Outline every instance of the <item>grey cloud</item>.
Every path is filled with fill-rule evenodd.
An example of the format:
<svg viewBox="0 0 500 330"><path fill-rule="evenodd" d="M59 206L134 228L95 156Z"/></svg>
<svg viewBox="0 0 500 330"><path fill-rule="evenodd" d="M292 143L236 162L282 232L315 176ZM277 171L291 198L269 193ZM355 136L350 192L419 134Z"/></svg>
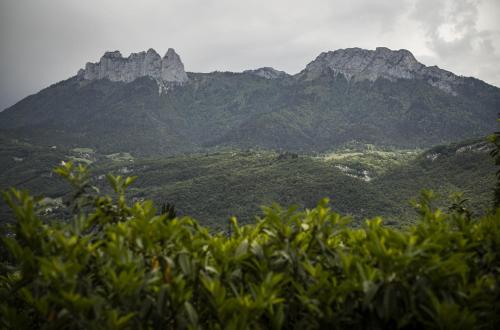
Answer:
<svg viewBox="0 0 500 330"><path fill-rule="evenodd" d="M500 3L496 0L485 0L481 3L459 0L352 0L348 1L324 0L251 0L85 0L0 0L0 110L31 93L75 74L88 61L97 61L104 51L118 49L125 55L153 47L162 54L171 46L179 53L188 71L202 72L219 71L239 71L264 66L270 66L295 74L322 51L351 47L374 48L381 45L394 49L407 48L428 65L437 64L449 70L462 74L473 75L500 86L500 72L494 73L492 62L498 62L498 35L499 23L490 17L488 28L477 25L486 21L481 5L490 5L489 12L499 9L491 2ZM451 42L443 40L436 31L444 24L449 24L460 32L460 38Z"/></svg>
<svg viewBox="0 0 500 330"><path fill-rule="evenodd" d="M498 63L500 59L500 23L489 29L482 29L478 27L481 17L485 10L491 10L491 8L480 10L484 5L491 5L496 14L500 14L500 7L497 0L450 0L444 1L418 0L411 17L420 23L425 32L427 46L435 54L428 59L438 62L447 69L459 74L475 76L500 86L500 69L498 69Z"/></svg>

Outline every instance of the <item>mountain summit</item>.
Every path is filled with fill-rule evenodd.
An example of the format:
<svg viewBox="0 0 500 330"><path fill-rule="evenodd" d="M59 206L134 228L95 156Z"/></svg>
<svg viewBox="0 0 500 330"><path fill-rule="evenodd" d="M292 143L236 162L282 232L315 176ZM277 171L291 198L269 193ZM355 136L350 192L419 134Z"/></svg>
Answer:
<svg viewBox="0 0 500 330"><path fill-rule="evenodd" d="M98 63L89 63L77 75L28 97L0 113L0 136L48 145L74 148L89 147L104 153L128 152L137 155L149 156L207 151L222 148L260 148L307 152L324 152L354 141L384 146L409 148L429 146L482 136L495 129L497 112L500 107L500 89L473 78L457 76L450 72L419 63L408 50L350 48L322 53L301 72L293 76L267 67L242 72L186 73L180 57L172 48L162 57L152 49L125 57L118 51L105 53Z"/></svg>
<svg viewBox="0 0 500 330"><path fill-rule="evenodd" d="M419 79L427 81L430 84L452 94L456 94L456 85L460 83L460 78L452 73L434 66L428 67L417 61L411 52L405 49L397 50L393 50L383 47L379 47L374 50L369 50L358 48L351 48L343 49L321 53L314 61L308 64L306 68L301 74L310 79L314 79L328 70L334 73L343 75L348 80L360 81L364 80L375 81L376 79L383 78L393 81L400 79Z"/></svg>
<svg viewBox="0 0 500 330"><path fill-rule="evenodd" d="M277 70L271 67L262 67L257 69L251 70L246 70L242 72L245 73L251 74L267 79L275 79L284 78L289 76L286 72Z"/></svg>
<svg viewBox="0 0 500 330"><path fill-rule="evenodd" d="M156 81L160 88L160 92L168 88L168 84L182 84L188 81L187 73L184 70L184 66L179 55L170 47L163 58L152 48L146 52L132 53L128 58L124 58L119 51L107 52L103 55L98 63L87 63L85 69L81 69L78 73L78 78L85 80L109 79L111 81L131 82L141 77L151 77Z"/></svg>

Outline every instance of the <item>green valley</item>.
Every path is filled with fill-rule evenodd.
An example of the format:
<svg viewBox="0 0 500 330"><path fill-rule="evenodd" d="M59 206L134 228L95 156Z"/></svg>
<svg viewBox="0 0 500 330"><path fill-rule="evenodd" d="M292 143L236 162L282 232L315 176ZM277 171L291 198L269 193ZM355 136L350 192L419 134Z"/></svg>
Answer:
<svg viewBox="0 0 500 330"><path fill-rule="evenodd" d="M296 205L300 208L312 208L322 198L329 197L335 210L343 214L353 214L356 223L367 217L383 215L390 224L396 226L405 225L416 216L409 201L417 197L421 189L431 189L440 195L444 205L448 205L450 195L455 192L464 192L464 198L469 199L474 211L487 209L491 205L494 177L494 166L489 154L490 146L481 140L472 140L460 143L435 147L428 150L414 149L382 149L358 143L347 144L331 152L318 154L303 154L255 149L242 150L224 149L212 152L156 158L135 158L127 153L103 155L84 147L67 150L56 148L35 146L4 140L0 154L3 170L0 175L1 190L14 186L56 199L67 196L68 189L61 180L52 175L52 168L64 160L88 165L92 174L94 184L103 189L106 185L105 173L126 176L137 176L138 180L129 188L128 197L132 200L152 199L159 208L164 203L174 204L179 213L192 216L201 222L214 228L224 229L230 216L235 216L243 223L253 222L262 205L277 203L281 205ZM3 218L8 216L3 206Z"/></svg>

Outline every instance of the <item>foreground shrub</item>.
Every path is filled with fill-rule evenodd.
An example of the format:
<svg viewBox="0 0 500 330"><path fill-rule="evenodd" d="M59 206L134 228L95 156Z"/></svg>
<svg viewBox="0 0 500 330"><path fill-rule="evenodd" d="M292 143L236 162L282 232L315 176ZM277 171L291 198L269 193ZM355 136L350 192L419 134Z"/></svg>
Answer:
<svg viewBox="0 0 500 330"><path fill-rule="evenodd" d="M349 219L330 210L327 200L321 201L315 209L303 211L284 210L276 206L265 208L265 216L254 224L240 227L235 218L231 219L231 233L212 233L189 217L169 219L167 214L158 215L150 201L127 205L124 189L135 179L108 176L117 197L102 196L94 192L85 168L67 163L55 170L75 186L75 196L66 204L73 215L69 222L45 221L40 215L43 211L40 201L24 192L12 189L4 195L17 220L10 234L5 234L2 240L7 254L2 257L0 286L2 327L19 329L28 328L114 329L123 328L227 328L232 329L257 328L332 328L389 329L393 328L494 329L500 325L500 290L498 281L500 270L500 212L475 220L459 202L446 211L431 208L431 193L424 193L417 205L421 218L418 224L405 230L392 229L384 226L380 218L368 220L363 227L354 229L347 226Z"/></svg>

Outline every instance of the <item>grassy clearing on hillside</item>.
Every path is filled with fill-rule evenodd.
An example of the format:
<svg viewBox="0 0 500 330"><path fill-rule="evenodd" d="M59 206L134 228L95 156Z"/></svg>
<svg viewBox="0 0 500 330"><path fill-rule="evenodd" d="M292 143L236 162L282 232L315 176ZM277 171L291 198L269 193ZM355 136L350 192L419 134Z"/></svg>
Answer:
<svg viewBox="0 0 500 330"><path fill-rule="evenodd" d="M122 153L117 153L106 155L106 159L107 158L113 161L118 162L129 161L133 161L134 159L134 158L130 153L126 152L120 152Z"/></svg>
<svg viewBox="0 0 500 330"><path fill-rule="evenodd" d="M375 150L355 151L347 149L348 150L338 150L334 152L318 156L319 159L358 170L367 170L374 176L379 176L399 166L403 166L416 159L423 151L418 149L408 150L395 150L391 151Z"/></svg>

